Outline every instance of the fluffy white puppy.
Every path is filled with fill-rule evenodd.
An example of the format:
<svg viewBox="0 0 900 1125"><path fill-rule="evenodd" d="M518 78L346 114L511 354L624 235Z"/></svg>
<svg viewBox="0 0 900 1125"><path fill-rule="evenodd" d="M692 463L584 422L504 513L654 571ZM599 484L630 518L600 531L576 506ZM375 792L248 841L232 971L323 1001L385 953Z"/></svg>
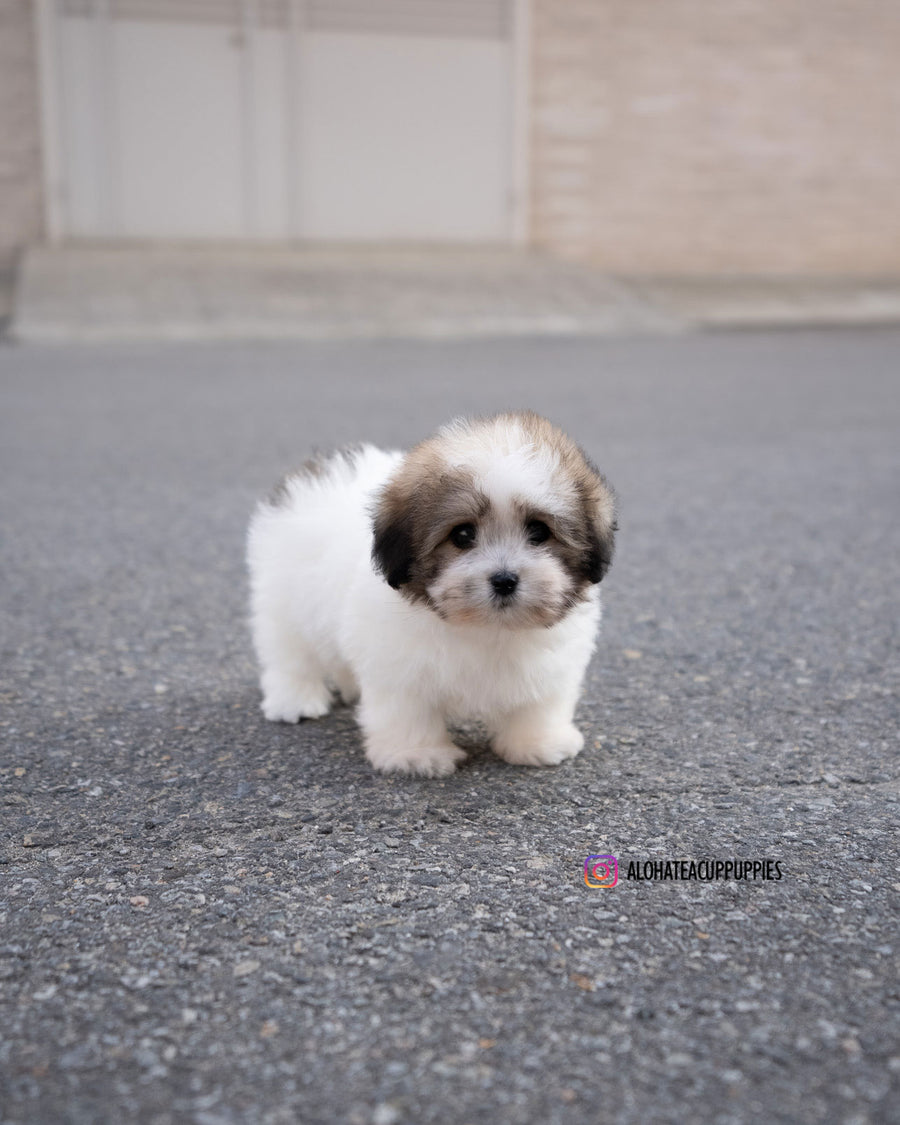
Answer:
<svg viewBox="0 0 900 1125"><path fill-rule="evenodd" d="M599 583L610 565L616 528L613 493L574 441L534 413L507 413L488 419L454 421L406 454L363 446L310 461L256 508L249 531L253 637L261 669L264 714L269 720L293 722L326 714L336 691L347 704L358 701L368 760L378 769L434 776L449 775L465 756L448 735L447 723L476 719L488 726L494 752L514 764L551 765L578 754L584 742L572 719L600 617Z"/></svg>

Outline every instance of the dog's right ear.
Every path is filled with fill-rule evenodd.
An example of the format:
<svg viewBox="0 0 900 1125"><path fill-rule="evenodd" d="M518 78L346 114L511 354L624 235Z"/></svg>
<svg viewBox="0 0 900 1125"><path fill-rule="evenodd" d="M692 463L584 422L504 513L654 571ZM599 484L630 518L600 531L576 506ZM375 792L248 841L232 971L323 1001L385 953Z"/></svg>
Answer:
<svg viewBox="0 0 900 1125"><path fill-rule="evenodd" d="M379 499L374 516L374 534L372 554L373 562L392 588L396 589L410 581L414 555L411 520L405 505L394 489L388 488Z"/></svg>

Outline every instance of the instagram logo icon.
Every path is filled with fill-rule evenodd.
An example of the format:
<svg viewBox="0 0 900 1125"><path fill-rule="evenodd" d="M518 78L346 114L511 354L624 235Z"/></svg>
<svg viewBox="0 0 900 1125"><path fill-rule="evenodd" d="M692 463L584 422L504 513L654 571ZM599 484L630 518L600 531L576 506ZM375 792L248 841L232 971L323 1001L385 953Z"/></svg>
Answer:
<svg viewBox="0 0 900 1125"><path fill-rule="evenodd" d="M609 888L616 886L618 879L618 870L617 857L610 855L588 855L584 863L584 881L587 886L593 888L600 887Z"/></svg>

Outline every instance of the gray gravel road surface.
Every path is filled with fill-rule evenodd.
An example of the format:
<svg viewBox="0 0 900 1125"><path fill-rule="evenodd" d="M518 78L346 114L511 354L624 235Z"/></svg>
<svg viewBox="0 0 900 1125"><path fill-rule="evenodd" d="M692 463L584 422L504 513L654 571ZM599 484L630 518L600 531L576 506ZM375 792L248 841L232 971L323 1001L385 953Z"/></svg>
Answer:
<svg viewBox="0 0 900 1125"><path fill-rule="evenodd" d="M897 1122L900 1118L900 1033L896 591L900 573L898 331L719 335L650 339L2 348L0 798L0 1114L3 1125L195 1125L592 1123ZM362 439L405 446L456 413L526 406L545 412L579 438L617 487L622 502L618 556L604 585L606 618L579 714L588 747L576 761L545 772L505 765L477 743L457 776L441 781L377 777L366 764L351 711L292 728L262 718L245 619L243 535L253 500L313 448ZM777 861L781 879L629 880L647 861ZM616 887L585 886L585 856L617 856Z"/></svg>

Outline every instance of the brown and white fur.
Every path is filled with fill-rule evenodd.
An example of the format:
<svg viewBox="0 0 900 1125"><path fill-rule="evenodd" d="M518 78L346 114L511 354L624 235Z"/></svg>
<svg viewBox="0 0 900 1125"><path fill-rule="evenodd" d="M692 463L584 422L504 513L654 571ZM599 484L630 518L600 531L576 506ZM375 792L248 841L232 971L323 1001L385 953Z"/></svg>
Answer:
<svg viewBox="0 0 900 1125"><path fill-rule="evenodd" d="M611 562L616 524L611 488L574 442L544 418L525 412L452 422L405 455L364 446L312 462L284 480L273 496L258 506L251 523L248 544L254 641L260 665L264 713L268 719L290 722L325 715L336 691L348 704L358 700L368 759L378 770L447 776L465 756L448 735L447 723L480 719L490 731L493 751L512 764L556 764L578 753L584 742L572 719L600 619L599 583Z"/></svg>

